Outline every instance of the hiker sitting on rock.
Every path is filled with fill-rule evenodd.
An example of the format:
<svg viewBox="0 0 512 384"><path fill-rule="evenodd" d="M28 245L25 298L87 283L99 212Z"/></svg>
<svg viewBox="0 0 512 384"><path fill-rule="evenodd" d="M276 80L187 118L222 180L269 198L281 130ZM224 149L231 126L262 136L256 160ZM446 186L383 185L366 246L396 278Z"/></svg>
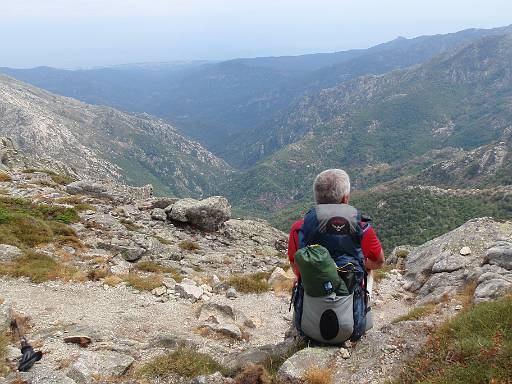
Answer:
<svg viewBox="0 0 512 384"><path fill-rule="evenodd" d="M297 277L298 283L294 290L294 322L299 333L314 340L329 344L340 344L348 340L357 341L372 324L368 303L371 280L367 278L368 272L381 267L384 261L384 254L380 243L371 224L371 219L360 215L357 209L348 205L350 194L350 181L347 173L340 169L330 169L319 174L314 181L314 191L316 206L309 211L302 220L297 221L292 226L289 239L288 254L291 265Z"/></svg>

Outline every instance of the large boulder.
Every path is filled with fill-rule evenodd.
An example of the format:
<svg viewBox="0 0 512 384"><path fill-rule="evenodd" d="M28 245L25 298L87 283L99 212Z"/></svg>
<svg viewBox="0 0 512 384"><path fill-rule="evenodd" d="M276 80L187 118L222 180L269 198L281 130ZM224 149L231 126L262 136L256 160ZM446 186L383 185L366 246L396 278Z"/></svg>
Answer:
<svg viewBox="0 0 512 384"><path fill-rule="evenodd" d="M487 252L487 263L499 266L508 270L512 270L512 243L507 242L503 242L491 248Z"/></svg>
<svg viewBox="0 0 512 384"><path fill-rule="evenodd" d="M166 209L167 215L170 220L185 223L189 223L202 229L210 231L215 231L219 229L223 223L230 219L231 215L231 208L227 199L220 196L215 196L202 200L197 200L189 198L181 199Z"/></svg>
<svg viewBox="0 0 512 384"><path fill-rule="evenodd" d="M7 299L0 298L0 332L2 332L7 329L8 329L10 325L13 318L13 315L12 304L11 300Z"/></svg>

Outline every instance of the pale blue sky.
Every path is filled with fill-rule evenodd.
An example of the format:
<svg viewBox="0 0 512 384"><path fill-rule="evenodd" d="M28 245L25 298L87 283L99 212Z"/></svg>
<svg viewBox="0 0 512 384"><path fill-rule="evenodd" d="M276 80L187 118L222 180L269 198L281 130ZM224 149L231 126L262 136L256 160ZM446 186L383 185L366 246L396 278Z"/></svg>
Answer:
<svg viewBox="0 0 512 384"><path fill-rule="evenodd" d="M319 52L329 52L370 46L399 36L412 37L425 34L445 33L473 27L488 28L512 24L512 0L351 0L82 0L0 0L0 66L27 67L45 65L70 68L141 62L205 59L222 59L274 55L291 55Z"/></svg>

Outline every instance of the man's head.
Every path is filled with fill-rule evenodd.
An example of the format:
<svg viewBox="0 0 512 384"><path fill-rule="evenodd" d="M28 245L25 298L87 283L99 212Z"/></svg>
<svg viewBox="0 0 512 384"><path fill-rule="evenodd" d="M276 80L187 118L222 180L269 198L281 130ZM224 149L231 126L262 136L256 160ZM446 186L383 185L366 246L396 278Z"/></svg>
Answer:
<svg viewBox="0 0 512 384"><path fill-rule="evenodd" d="M348 203L350 192L350 180L348 175L343 169L330 169L322 172L315 178L313 189L316 203L319 204L331 204Z"/></svg>

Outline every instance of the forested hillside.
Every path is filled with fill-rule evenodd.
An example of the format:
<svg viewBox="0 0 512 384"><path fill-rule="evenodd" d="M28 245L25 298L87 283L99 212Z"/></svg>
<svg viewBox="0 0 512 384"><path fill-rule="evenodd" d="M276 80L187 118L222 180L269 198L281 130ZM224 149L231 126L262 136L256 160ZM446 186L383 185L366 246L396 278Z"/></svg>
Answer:
<svg viewBox="0 0 512 384"><path fill-rule="evenodd" d="M512 37L489 37L450 54L442 55L423 65L379 76L366 76L323 91L299 106L292 114L294 121L286 127L290 135L301 134L302 138L270 156L248 171L233 177L226 186L236 204L247 209L273 211L310 197L310 186L315 175L325 168L342 166L351 171L356 185L372 186L364 181L364 172L380 172L374 183L385 180L387 171L400 174L402 166L410 167L403 173L405 185L409 176L420 174L422 182L444 185L448 182L439 171L431 178L436 169L435 156L429 160L427 154L451 147L469 152L482 146L500 142L501 149L488 158L487 177L486 182L495 185L506 179L507 170L504 159L509 150L510 121L512 117L512 107L509 100L512 96ZM480 164L474 161L458 179L478 180ZM454 157L445 153L450 161ZM478 150L485 152L485 147Z"/></svg>

